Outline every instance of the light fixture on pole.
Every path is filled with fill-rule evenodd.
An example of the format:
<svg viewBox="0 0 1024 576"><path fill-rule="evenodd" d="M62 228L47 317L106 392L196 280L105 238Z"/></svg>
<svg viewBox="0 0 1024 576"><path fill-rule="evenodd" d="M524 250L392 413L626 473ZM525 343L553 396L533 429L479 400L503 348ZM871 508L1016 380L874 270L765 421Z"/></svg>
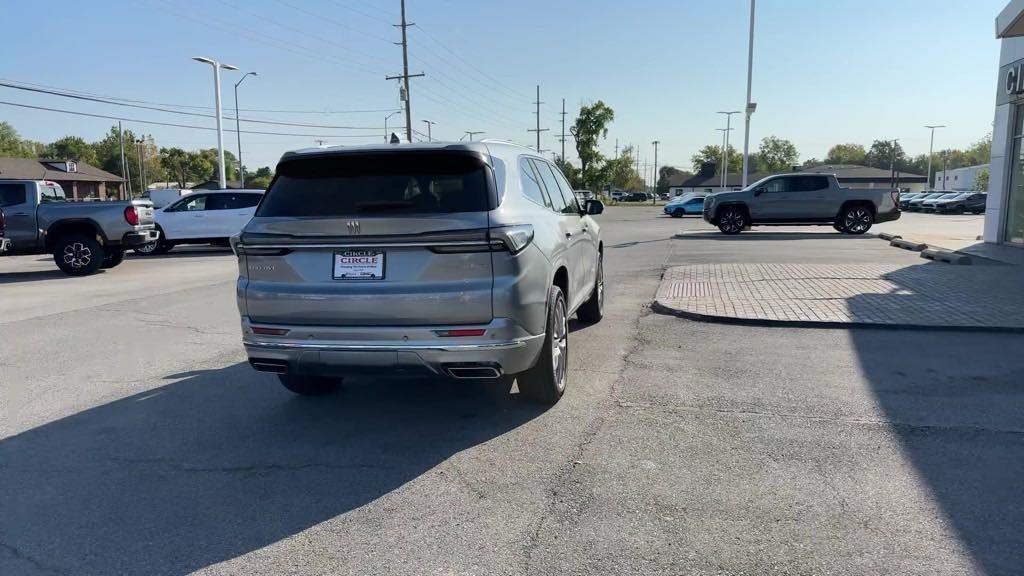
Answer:
<svg viewBox="0 0 1024 576"><path fill-rule="evenodd" d="M727 123L725 133L725 142L723 150L723 156L725 160L723 167L722 178L723 188L727 187L727 181L729 169L729 162L730 158L728 150L729 148L729 133L731 130L731 117L734 113L739 115L740 111L719 111L716 113L724 115L727 117Z"/></svg>
<svg viewBox="0 0 1024 576"><path fill-rule="evenodd" d="M384 138L386 143L389 142L388 121L392 117L402 113L402 110L397 110L384 117Z"/></svg>
<svg viewBox="0 0 1024 576"><path fill-rule="evenodd" d="M238 88L248 76L257 76L257 72L246 72L239 81L234 84L234 90L236 114L236 130L238 149L238 172L240 188L245 188L245 181L244 168L242 160L241 132L240 127L240 122L238 98Z"/></svg>
<svg viewBox="0 0 1024 576"><path fill-rule="evenodd" d="M755 17L755 0L750 0L750 17L749 26L747 82L745 117L742 178L741 182L744 189L748 183L749 161L749 139L751 115L756 111L756 103L751 101L752 93L752 71Z"/></svg>
<svg viewBox="0 0 1024 576"><path fill-rule="evenodd" d="M427 128L428 142L432 142L432 133L431 129L432 125L433 125L437 123L429 120L422 120L427 126Z"/></svg>
<svg viewBox="0 0 1024 576"><path fill-rule="evenodd" d="M234 66L221 63L209 58L203 57L193 57L193 60L211 65L214 73L215 97L217 139L218 147L218 166L219 188L224 189L227 187L224 155L222 117L220 72L221 69L230 70L239 70Z"/></svg>
<svg viewBox="0 0 1024 576"><path fill-rule="evenodd" d="M932 178L932 163L934 139L934 133L936 128L945 128L945 125L928 125L923 127L930 129L931 133L929 150L927 174L927 183L926 187L929 189L933 189Z"/></svg>

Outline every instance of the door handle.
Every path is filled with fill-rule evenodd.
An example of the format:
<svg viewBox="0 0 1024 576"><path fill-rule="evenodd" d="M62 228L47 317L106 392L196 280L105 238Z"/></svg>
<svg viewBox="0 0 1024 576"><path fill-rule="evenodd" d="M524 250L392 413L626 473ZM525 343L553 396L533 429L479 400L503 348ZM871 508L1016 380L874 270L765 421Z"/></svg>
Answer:
<svg viewBox="0 0 1024 576"><path fill-rule="evenodd" d="M574 234L570 231L565 232L565 238L569 238Z"/></svg>
<svg viewBox="0 0 1024 576"><path fill-rule="evenodd" d="M19 212L15 213L11 213L11 216L28 216L29 214L25 212Z"/></svg>

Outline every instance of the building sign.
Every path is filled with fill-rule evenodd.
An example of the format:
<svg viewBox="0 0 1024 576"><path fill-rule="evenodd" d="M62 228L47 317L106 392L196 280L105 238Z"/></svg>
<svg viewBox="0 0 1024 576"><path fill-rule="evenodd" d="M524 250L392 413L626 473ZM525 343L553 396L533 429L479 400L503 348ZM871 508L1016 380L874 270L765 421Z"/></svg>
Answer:
<svg viewBox="0 0 1024 576"><path fill-rule="evenodd" d="M999 73L1000 82L997 97L997 105L1009 103L1018 100L1024 93L1024 59L1002 66Z"/></svg>

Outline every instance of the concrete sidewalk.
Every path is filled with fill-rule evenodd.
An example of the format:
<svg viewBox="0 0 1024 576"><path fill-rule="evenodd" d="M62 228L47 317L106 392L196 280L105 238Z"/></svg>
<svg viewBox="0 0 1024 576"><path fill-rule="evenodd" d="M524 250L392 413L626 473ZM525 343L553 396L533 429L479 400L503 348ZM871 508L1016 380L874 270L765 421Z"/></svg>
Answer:
<svg viewBox="0 0 1024 576"><path fill-rule="evenodd" d="M701 320L768 325L777 324L827 327L834 326L882 326L905 328L959 329L1024 332L1024 271L1020 267L999 265L964 267L933 263L911 265L875 264L840 264L715 264L680 266L667 269L652 308L659 312Z"/></svg>

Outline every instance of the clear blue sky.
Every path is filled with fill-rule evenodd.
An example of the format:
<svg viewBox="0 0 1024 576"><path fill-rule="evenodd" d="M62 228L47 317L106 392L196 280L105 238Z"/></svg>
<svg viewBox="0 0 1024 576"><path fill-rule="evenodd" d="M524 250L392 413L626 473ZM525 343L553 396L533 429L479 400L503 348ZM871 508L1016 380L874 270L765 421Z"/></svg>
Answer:
<svg viewBox="0 0 1024 576"><path fill-rule="evenodd" d="M581 103L601 99L614 108L617 116L604 147L610 155L616 142L642 144L641 157L653 162L652 139L662 141L659 163L689 168L691 155L703 145L720 141L718 110L741 110L745 99L747 0L537 1L408 0L408 17L420 28L410 28L411 71L428 75L412 81L414 129L426 132L422 119L434 120L434 138L456 140L467 130L485 130L486 136L532 143L534 85L541 84L543 148L557 150L561 97L573 113ZM398 40L398 0L92 0L86 4L62 0L37 3L1 0L7 27L39 34L23 34L0 55L0 78L139 100L210 107L213 102L210 67L191 61L190 56L204 55L260 73L241 87L242 108L322 110L384 109L398 106L397 87L383 76L401 72L401 50L388 42ZM909 154L928 152L927 124L949 125L937 133L936 147L967 145L991 130L999 49L992 22L1006 0L761 0L758 4L753 98L760 105L752 123L751 146L768 134L793 140L804 159L823 156L831 144L898 137ZM0 120L10 121L24 137L48 142L70 133L97 140L113 122L0 106ZM383 113L299 114L252 112L242 116L374 128L354 131L251 125L242 129L287 132L366 135L358 138L325 138L335 144L383 140ZM212 125L212 120L70 100L0 88L0 100L160 121ZM313 145L313 137L243 135L246 166L273 165L284 150ZM215 147L213 132L124 123L154 136L159 146ZM232 85L240 73L224 72L225 108L233 107ZM235 150L234 133L225 133L229 149ZM731 142L742 143L741 125Z"/></svg>

